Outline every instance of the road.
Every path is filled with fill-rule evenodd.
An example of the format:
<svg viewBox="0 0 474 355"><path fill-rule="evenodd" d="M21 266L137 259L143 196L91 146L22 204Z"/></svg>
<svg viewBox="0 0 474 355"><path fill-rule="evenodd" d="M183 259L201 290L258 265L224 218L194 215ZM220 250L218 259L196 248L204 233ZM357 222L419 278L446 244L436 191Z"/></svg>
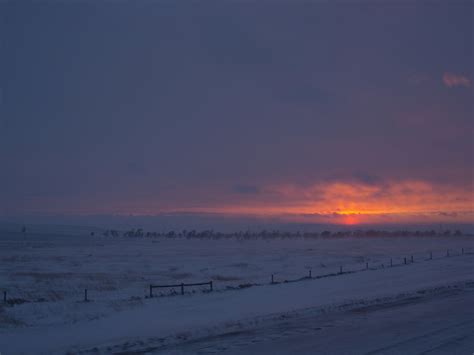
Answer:
<svg viewBox="0 0 474 355"><path fill-rule="evenodd" d="M230 355L245 354L474 354L474 285L469 284L462 288L443 289L433 294L412 296L385 303L320 314L309 314L305 316L290 317L271 324L263 324L250 330L225 334L179 345L175 347L161 349L151 353L176 355L181 354L226 354Z"/></svg>

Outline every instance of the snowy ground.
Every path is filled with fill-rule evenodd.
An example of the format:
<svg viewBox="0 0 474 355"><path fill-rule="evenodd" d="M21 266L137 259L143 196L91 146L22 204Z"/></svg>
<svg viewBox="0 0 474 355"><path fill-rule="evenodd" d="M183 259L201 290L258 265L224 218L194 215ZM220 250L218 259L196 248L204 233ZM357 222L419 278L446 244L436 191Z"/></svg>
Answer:
<svg viewBox="0 0 474 355"><path fill-rule="evenodd" d="M8 297L28 302L0 307L0 350L1 354L36 353L60 353L84 351L154 353L277 353L312 353L314 349L331 349L331 340L341 336L348 345L343 347L340 341L332 341L334 353L355 353L375 351L405 353L449 349L462 352L472 346L473 338L465 334L473 334L472 294L474 286L474 240L468 237L432 238L344 238L338 239L247 241L227 240L212 240L114 239L74 234L30 234L25 237L18 233L0 232L0 287L8 292ZM149 284L209 281L213 279L215 291L208 294L197 288L195 293L166 297L146 298ZM307 276L310 268L313 276L335 274L330 277L269 285L270 275L274 273L276 281L292 280ZM354 336L353 330L365 337L378 328L381 334L369 344ZM88 289L91 302L81 302L84 287ZM422 331L415 332L415 322L425 322ZM246 284L260 284L250 288L230 289ZM337 276L341 264L345 273ZM355 346L362 351L351 351L351 346ZM430 250L434 260L428 260ZM409 264L402 265L405 256ZM391 258L395 267L389 267Z"/></svg>

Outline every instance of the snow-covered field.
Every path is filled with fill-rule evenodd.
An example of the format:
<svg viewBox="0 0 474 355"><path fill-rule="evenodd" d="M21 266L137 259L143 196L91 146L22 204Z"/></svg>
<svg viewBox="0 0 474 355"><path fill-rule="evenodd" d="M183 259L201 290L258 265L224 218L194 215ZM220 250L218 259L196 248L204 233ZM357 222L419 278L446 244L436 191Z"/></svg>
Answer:
<svg viewBox="0 0 474 355"><path fill-rule="evenodd" d="M463 297L473 290L474 277L474 239L470 237L331 238L268 240L201 240L146 238L114 238L89 235L89 230L75 232L57 231L23 234L13 231L0 232L0 289L7 291L8 304L0 305L0 351L1 355L23 353L56 353L97 351L107 353L123 351L177 353L250 351L275 353L271 339L281 338L280 351L295 337L313 336L307 329L322 328L324 316L339 314L338 319L353 319L357 313L348 311L363 307L401 302L416 295L425 309L430 302L443 304L444 298L454 304L466 304L469 298ZM181 289L153 290L166 297L148 298L149 284L174 284L210 281L214 282L214 292L204 292L208 287L188 288L184 296L172 294ZM469 318L459 332L474 327L472 313L460 312ZM295 282L283 282L307 277L311 269L313 278ZM87 287L90 302L83 302L84 291ZM288 322L288 329L297 329L296 333L283 330ZM272 273L277 284L269 285ZM452 301L455 296L465 301ZM460 318L452 315L454 323ZM324 274L332 277L316 278ZM379 342L376 346L383 348L384 344ZM286 352L294 352L290 345ZM338 274L342 265L343 275ZM431 252L434 260L428 260ZM256 346L257 339L262 345Z"/></svg>

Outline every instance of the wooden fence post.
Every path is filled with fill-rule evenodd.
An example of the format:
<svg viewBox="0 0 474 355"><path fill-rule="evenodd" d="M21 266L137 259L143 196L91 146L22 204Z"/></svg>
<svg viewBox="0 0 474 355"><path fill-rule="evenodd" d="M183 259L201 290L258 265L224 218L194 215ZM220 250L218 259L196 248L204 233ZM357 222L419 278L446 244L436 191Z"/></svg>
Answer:
<svg viewBox="0 0 474 355"><path fill-rule="evenodd" d="M404 263L406 266L407 262L406 257L404 257Z"/></svg>
<svg viewBox="0 0 474 355"><path fill-rule="evenodd" d="M312 271L310 268L309 273L309 278L312 278Z"/></svg>
<svg viewBox="0 0 474 355"><path fill-rule="evenodd" d="M149 288L149 297L152 298L153 296L152 286L150 283Z"/></svg>
<svg viewBox="0 0 474 355"><path fill-rule="evenodd" d="M210 281L210 290L212 293L213 289L213 281Z"/></svg>
<svg viewBox="0 0 474 355"><path fill-rule="evenodd" d="M390 266L393 267L393 261L391 257L390 262Z"/></svg>
<svg viewBox="0 0 474 355"><path fill-rule="evenodd" d="M182 283L181 286L181 294L184 295L184 283Z"/></svg>
<svg viewBox="0 0 474 355"><path fill-rule="evenodd" d="M414 262L413 255L411 257L411 262L413 263Z"/></svg>

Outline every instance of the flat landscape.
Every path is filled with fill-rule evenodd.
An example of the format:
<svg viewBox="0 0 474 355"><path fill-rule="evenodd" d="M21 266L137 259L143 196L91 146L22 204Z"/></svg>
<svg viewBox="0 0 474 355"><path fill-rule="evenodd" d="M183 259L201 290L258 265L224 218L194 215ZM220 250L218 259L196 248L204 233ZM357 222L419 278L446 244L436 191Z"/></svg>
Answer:
<svg viewBox="0 0 474 355"><path fill-rule="evenodd" d="M28 233L5 230L0 234L0 288L7 293L7 302L0 305L0 350L2 354L87 352L116 353L126 352L145 353L206 353L239 352L262 353L289 352L310 353L317 345L325 349L338 346L335 352L344 352L344 347L334 339L343 331L348 343L362 341L350 334L352 328L363 333L372 331L376 323L364 321L364 315L374 314L416 328L413 324L421 320L430 325L423 330L438 331L437 324L449 329L445 338L447 343L467 332L473 335L472 293L474 289L474 240L471 236L399 237L330 237L253 240L235 238L213 239L107 237L96 231L92 237L90 230L51 228ZM149 285L168 285L207 282L213 280L213 291L209 292L209 285L186 287L182 296L180 287L153 289L153 298L149 298ZM409 334L418 347L394 348L394 352L424 349L417 341L419 335L400 326L402 338ZM364 347L356 346L369 352L387 346L382 337ZM472 336L457 342L460 350L472 343ZM424 308L431 311L429 316L418 319ZM379 330L389 335L390 324L382 322L387 327ZM55 333L54 341L44 336ZM86 288L88 302L83 301ZM400 342L394 338L389 342Z"/></svg>
<svg viewBox="0 0 474 355"><path fill-rule="evenodd" d="M255 355L474 354L474 241L473 0L442 1L304 0L252 1L184 1L162 0L130 1L28 1L0 0L0 355L60 354L175 355L192 354Z"/></svg>

